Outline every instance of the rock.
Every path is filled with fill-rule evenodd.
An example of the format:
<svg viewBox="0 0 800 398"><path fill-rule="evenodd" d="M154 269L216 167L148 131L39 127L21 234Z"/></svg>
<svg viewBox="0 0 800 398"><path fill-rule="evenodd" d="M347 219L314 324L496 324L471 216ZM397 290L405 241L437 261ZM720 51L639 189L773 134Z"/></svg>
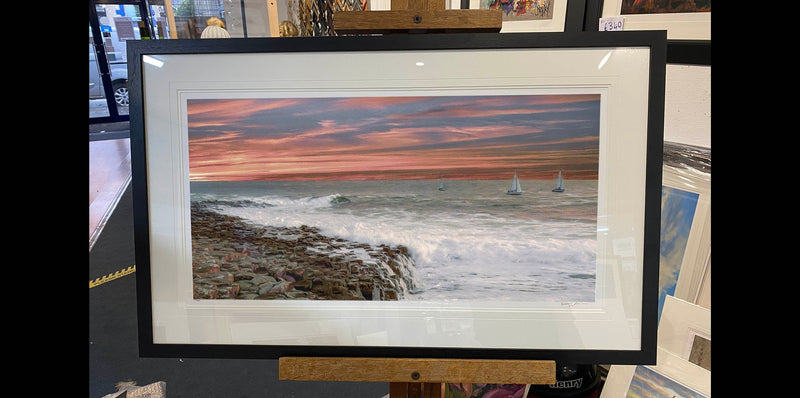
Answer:
<svg viewBox="0 0 800 398"><path fill-rule="evenodd" d="M277 283L273 283L265 282L266 283L259 284L258 287L258 291L257 291L259 295L263 295L274 292L274 288L278 285Z"/></svg>
<svg viewBox="0 0 800 398"><path fill-rule="evenodd" d="M239 286L240 294L243 294L247 292L256 292L257 290L257 285L248 280L241 280L235 283Z"/></svg>
<svg viewBox="0 0 800 398"><path fill-rule="evenodd" d="M277 284L278 281L273 276L269 275L258 275L252 279L251 278L251 282L257 285L261 285L265 283Z"/></svg>
<svg viewBox="0 0 800 398"><path fill-rule="evenodd" d="M196 203L192 203L192 244L194 295L195 299L219 299L223 298L252 299L385 300L399 300L404 298L415 285L413 261L406 247L375 246L324 236L314 227L304 226L299 228L267 227L251 225L238 218L222 215Z"/></svg>

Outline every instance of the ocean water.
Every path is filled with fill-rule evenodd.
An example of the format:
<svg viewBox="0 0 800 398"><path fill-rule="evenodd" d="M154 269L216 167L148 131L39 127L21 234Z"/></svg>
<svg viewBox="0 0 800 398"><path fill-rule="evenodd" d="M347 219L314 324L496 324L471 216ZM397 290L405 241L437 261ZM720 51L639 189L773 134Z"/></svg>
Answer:
<svg viewBox="0 0 800 398"><path fill-rule="evenodd" d="M419 287L408 299L436 301L461 300L538 302L593 302L595 293L597 181L566 181L566 192L553 193L554 182L549 180L522 180L523 195L506 195L510 180L465 180L445 181L445 191L439 191L439 180L365 181L310 181L190 182L191 201L216 201L218 211L261 225L297 227L303 225L319 228L323 234L364 243L406 246L413 257Z"/></svg>

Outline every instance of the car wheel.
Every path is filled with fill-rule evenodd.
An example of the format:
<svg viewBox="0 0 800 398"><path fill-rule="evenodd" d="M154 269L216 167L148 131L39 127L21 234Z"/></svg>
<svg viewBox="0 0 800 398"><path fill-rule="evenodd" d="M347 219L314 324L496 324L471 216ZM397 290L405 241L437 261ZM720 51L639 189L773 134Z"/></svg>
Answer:
<svg viewBox="0 0 800 398"><path fill-rule="evenodd" d="M124 106L129 106L129 95L128 93L127 82L114 82L113 87L114 99L117 105Z"/></svg>

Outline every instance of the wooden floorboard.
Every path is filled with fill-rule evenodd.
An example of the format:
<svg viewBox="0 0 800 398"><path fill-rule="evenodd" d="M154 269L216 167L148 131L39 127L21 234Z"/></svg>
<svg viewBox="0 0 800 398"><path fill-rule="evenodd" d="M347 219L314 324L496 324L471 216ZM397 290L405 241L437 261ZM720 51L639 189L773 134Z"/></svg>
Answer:
<svg viewBox="0 0 800 398"><path fill-rule="evenodd" d="M129 138L119 139L93 141L89 141L89 251L93 247L107 220L117 203L120 196L129 183L131 174L130 161L130 143Z"/></svg>

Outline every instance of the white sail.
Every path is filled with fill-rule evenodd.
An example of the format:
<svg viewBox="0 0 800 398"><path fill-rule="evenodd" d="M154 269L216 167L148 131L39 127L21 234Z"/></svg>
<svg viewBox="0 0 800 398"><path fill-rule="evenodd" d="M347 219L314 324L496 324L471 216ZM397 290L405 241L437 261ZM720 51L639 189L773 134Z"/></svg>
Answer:
<svg viewBox="0 0 800 398"><path fill-rule="evenodd" d="M562 172L560 169L558 175L556 182L556 187L551 191L556 192L562 192L565 190L562 176Z"/></svg>
<svg viewBox="0 0 800 398"><path fill-rule="evenodd" d="M444 184L443 179L440 178L439 186L438 190L443 191L445 190L445 188Z"/></svg>
<svg viewBox="0 0 800 398"><path fill-rule="evenodd" d="M523 192L520 184L517 175L516 171L515 171L511 186L511 187L507 192L507 194L512 195L518 195L522 193Z"/></svg>

